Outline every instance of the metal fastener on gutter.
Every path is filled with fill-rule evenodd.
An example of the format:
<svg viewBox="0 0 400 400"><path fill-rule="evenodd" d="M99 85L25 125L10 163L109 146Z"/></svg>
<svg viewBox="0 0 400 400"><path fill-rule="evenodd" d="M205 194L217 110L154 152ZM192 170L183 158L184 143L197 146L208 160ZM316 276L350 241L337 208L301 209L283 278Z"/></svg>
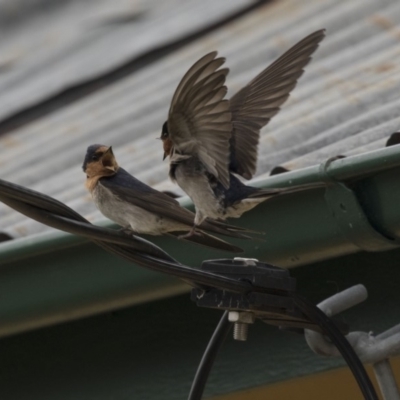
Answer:
<svg viewBox="0 0 400 400"><path fill-rule="evenodd" d="M326 203L337 225L346 238L362 250L369 251L380 251L384 249L392 249L400 246L400 239L393 239L386 237L373 227L358 200L354 191L343 183L338 181L333 178L328 171L330 165L334 159L330 159L320 165L320 179L327 184L324 195Z"/></svg>

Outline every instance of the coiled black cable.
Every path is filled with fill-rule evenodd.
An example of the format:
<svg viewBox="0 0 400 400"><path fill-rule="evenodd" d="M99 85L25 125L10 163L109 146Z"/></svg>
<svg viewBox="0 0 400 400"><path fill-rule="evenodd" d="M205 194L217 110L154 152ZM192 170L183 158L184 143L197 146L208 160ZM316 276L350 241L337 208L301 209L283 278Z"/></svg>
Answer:
<svg viewBox="0 0 400 400"><path fill-rule="evenodd" d="M363 394L365 399L372 400L377 400L379 399L368 375L364 367L359 358L350 344L340 331L332 320L322 311L315 305L303 297L294 293L293 298L298 308L311 320L318 324L322 328L324 333L328 336L332 342L337 348L347 363L355 378Z"/></svg>

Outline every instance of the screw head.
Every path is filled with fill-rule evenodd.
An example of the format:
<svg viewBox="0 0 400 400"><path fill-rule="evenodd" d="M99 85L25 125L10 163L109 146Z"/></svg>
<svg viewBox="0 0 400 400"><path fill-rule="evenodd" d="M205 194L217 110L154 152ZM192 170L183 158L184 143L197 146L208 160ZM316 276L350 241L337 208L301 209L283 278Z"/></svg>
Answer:
<svg viewBox="0 0 400 400"><path fill-rule="evenodd" d="M228 315L228 320L231 322L235 322L247 324L252 324L255 322L255 318L254 314L250 312L230 311Z"/></svg>

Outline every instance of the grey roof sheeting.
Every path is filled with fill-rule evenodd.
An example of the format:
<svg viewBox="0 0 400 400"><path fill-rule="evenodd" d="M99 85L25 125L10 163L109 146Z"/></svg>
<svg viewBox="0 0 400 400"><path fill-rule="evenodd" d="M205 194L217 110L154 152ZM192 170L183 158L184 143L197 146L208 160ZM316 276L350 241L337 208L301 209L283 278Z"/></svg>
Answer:
<svg viewBox="0 0 400 400"><path fill-rule="evenodd" d="M162 152L160 142L155 140L166 117L170 100L179 80L194 61L207 52L217 49L227 60L226 65L231 69L227 82L230 89L228 97L292 45L314 30L326 27L327 35L290 98L281 111L262 131L259 152L257 179L267 176L278 164L288 169L300 168L321 162L331 156L355 154L383 147L390 135L400 127L400 52L398 26L400 22L400 3L395 0L355 0L351 2L332 0L313 0L305 2L284 0L266 4L109 86L7 134L0 136L0 169L2 178L49 194L64 202L93 221L102 219L83 186L84 178L81 167L86 148L91 143L112 144L120 165L140 179L160 189L172 189L179 194L179 189L167 179L168 165L161 162ZM49 229L28 219L0 204L0 230L14 238ZM10 89L10 104L6 105L8 89L0 94L0 116L18 109L17 101L23 89L32 94L40 81L44 91L42 78L48 68L53 80L58 73L52 76L53 66L42 63L43 70L38 76L26 77L29 85ZM182 2L170 1L170 10L158 24L151 24L151 18L157 19L156 2L150 3L148 13L149 32L157 26L158 32L173 18ZM100 54L120 45L121 36L112 34L108 40L91 42ZM187 18L196 19L199 12L197 2L193 1L184 6ZM72 59L79 71L86 59L79 52ZM218 2L221 15L227 12L224 7L234 7L231 2ZM91 74L81 71L80 79ZM35 93L37 102L41 94ZM216 2L210 1L209 8Z"/></svg>
<svg viewBox="0 0 400 400"><path fill-rule="evenodd" d="M3 35L5 39L0 46L0 53L7 68L0 75L0 118L4 118L11 113L33 104L70 86L105 73L113 69L117 65L155 46L159 46L220 19L230 13L247 4L250 0L234 0L224 4L212 0L170 1L154 2L123 0L93 0L58 2L54 4L48 1L37 1L38 7L42 2L42 12L36 14L31 18L22 11L21 22L14 27L8 24ZM20 0L21 5L18 9L24 10L23 3L30 3Z"/></svg>

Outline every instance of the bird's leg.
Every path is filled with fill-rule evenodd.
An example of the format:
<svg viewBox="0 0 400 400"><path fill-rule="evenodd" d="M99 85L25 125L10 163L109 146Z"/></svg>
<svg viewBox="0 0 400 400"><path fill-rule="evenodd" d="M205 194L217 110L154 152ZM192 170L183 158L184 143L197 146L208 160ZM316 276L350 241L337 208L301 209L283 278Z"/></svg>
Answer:
<svg viewBox="0 0 400 400"><path fill-rule="evenodd" d="M203 236L202 235L201 231L198 231L197 229L202 222L207 218L201 214L197 209L196 212L194 223L191 229L187 234L181 235L180 234L179 239L186 239L191 237L195 235L199 236Z"/></svg>
<svg viewBox="0 0 400 400"><path fill-rule="evenodd" d="M194 236L202 236L202 233L199 231L197 231L197 226L195 223L188 233L181 235L177 238L182 239L187 239Z"/></svg>

